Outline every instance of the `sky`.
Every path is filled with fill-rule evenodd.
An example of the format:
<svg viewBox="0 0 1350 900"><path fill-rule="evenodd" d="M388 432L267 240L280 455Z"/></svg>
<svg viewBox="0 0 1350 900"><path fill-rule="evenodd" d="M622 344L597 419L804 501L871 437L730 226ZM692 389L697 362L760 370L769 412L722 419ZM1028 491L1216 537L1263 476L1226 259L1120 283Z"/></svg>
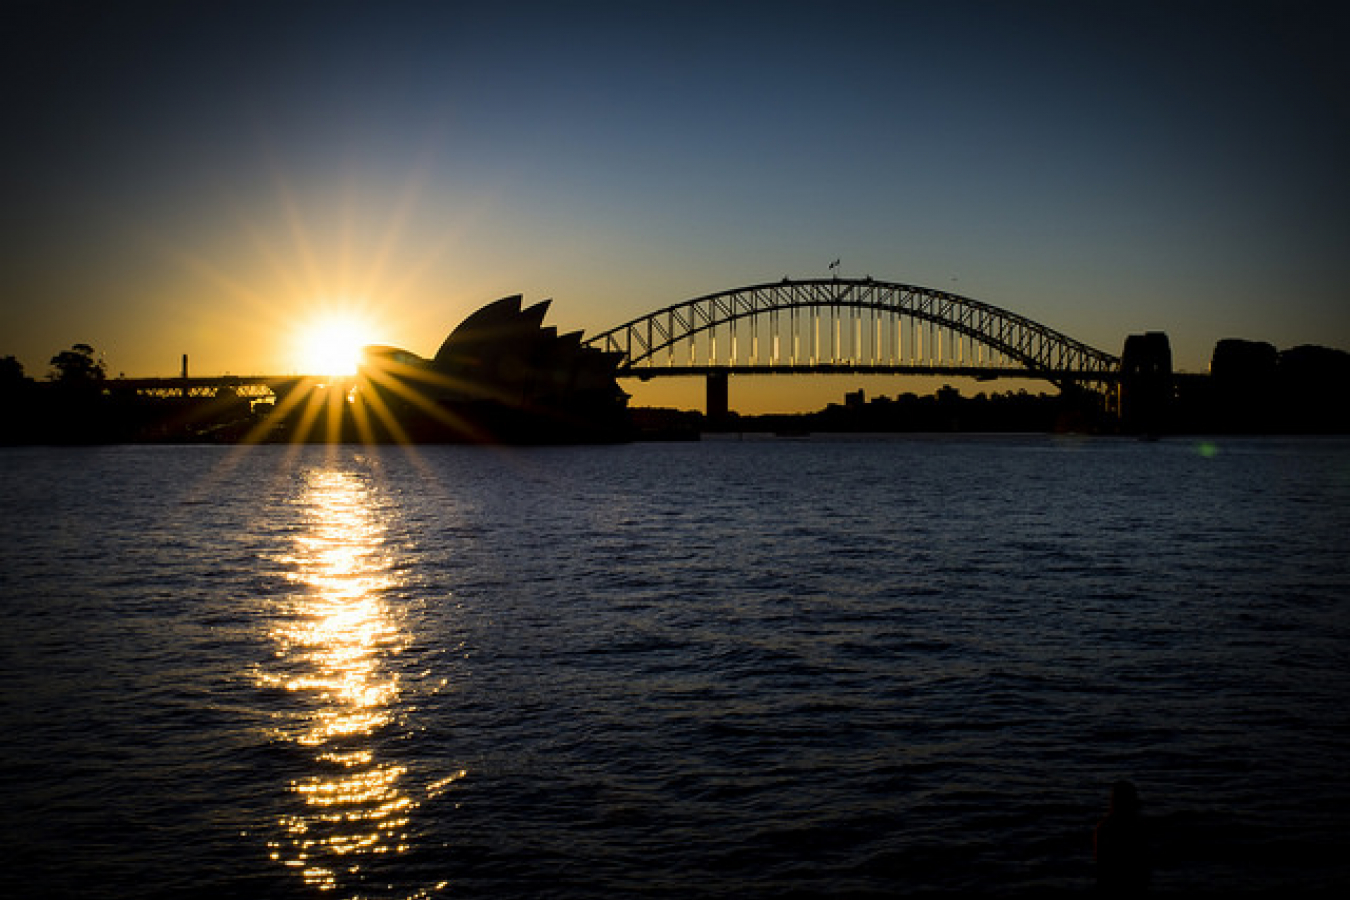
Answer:
<svg viewBox="0 0 1350 900"><path fill-rule="evenodd" d="M944 289L1011 310L1113 354L1133 332L1167 331L1178 369L1203 372L1219 338L1350 347L1350 7L1344 4L1211 2L678 3L10 2L0 7L0 356L16 355L30 376L46 377L51 356L79 341L95 346L113 376L175 375L187 353L193 375L298 373L300 336L337 310L359 316L369 340L429 355L466 314L504 295L553 300L547 324L592 335L681 300L762 281L844 274ZM813 410L857 386L836 376L732 382L732 406L743 412ZM701 406L700 383L627 385L636 402Z"/></svg>

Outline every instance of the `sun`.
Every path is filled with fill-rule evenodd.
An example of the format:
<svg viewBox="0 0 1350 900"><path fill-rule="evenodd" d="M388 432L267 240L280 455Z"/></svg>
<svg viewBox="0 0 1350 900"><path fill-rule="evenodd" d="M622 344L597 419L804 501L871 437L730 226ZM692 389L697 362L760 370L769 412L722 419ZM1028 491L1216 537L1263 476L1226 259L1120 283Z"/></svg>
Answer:
<svg viewBox="0 0 1350 900"><path fill-rule="evenodd" d="M371 329L370 324L354 314L344 313L326 313L313 319L297 333L297 354L296 367L302 375L346 376L355 374L361 361L362 348L371 343Z"/></svg>

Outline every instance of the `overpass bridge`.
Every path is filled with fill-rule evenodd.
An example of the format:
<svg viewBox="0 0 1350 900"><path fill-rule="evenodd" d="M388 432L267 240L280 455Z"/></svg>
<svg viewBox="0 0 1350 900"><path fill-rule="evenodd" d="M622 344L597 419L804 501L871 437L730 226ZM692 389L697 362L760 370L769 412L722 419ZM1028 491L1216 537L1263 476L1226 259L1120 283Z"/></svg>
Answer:
<svg viewBox="0 0 1350 900"><path fill-rule="evenodd" d="M112 390L161 399L183 398L202 399L216 398L223 392L242 398L253 400L268 400L285 393L302 383L317 380L309 376L184 376L175 377L157 377L109 379L108 385ZM333 379L316 379L324 382Z"/></svg>

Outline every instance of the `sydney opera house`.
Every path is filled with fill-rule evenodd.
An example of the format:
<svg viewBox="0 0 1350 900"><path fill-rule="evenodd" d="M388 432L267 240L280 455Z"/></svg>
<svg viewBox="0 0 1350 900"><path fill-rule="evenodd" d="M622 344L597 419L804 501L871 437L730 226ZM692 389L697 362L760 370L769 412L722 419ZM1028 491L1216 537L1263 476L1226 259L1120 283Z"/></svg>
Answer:
<svg viewBox="0 0 1350 900"><path fill-rule="evenodd" d="M618 386L615 373L622 356L582 345L581 331L559 335L556 328L542 325L550 300L522 308L521 295L501 299L474 312L449 334L431 360L396 347L367 346L355 388L342 406L341 439L379 443L396 442L579 443L619 441L629 438L627 396Z"/></svg>

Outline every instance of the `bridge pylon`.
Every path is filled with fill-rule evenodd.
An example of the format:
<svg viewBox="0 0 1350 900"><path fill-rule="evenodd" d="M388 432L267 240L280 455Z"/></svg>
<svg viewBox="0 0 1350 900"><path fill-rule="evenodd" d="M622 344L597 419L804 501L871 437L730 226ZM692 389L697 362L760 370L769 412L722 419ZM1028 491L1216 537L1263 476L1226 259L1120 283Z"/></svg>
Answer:
<svg viewBox="0 0 1350 900"><path fill-rule="evenodd" d="M1170 342L1165 332L1151 331L1141 334L1132 334L1127 337L1122 351L1118 392L1118 412L1122 427L1129 431L1148 433L1157 433L1167 430L1175 387Z"/></svg>

